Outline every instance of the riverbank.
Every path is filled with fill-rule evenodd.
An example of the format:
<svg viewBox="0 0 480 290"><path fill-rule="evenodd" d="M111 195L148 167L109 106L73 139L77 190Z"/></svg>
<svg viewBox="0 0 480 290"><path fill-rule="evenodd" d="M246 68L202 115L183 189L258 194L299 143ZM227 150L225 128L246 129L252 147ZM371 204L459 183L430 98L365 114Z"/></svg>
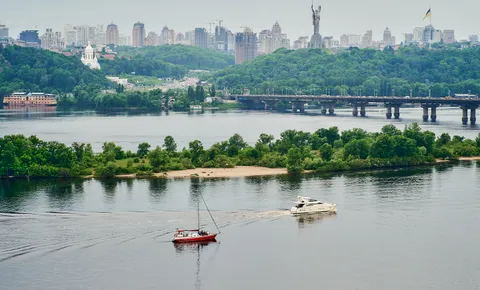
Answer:
<svg viewBox="0 0 480 290"><path fill-rule="evenodd" d="M233 168L200 168L184 170L161 172L163 173L155 173L150 176L137 177L136 174L132 174L116 175L115 178L173 178L171 179L180 178L237 178L244 177L267 176L272 176L285 175L289 174L286 168L272 168L253 166L237 166ZM471 157L461 157L457 159L436 159L434 163L427 163L414 166L398 166L395 168L415 167L457 162L458 161L480 161L480 156L475 156ZM392 169L392 167L378 167L380 168L360 169L361 170L385 170ZM299 174L306 174L316 172L312 170L305 170ZM359 171L354 169L347 170L342 170L342 172L348 172ZM86 177L87 178L93 178L94 175ZM327 173L326 171L322 171L322 173ZM330 171L334 173L339 171Z"/></svg>

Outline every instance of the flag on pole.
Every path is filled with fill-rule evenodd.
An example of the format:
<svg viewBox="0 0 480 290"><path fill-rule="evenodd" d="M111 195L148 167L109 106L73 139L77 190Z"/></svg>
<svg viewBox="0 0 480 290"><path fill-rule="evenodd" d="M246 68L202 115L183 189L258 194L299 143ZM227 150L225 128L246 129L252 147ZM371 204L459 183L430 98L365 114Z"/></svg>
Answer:
<svg viewBox="0 0 480 290"><path fill-rule="evenodd" d="M431 7L426 13L425 17L422 19L424 20L428 17L432 16L431 15Z"/></svg>

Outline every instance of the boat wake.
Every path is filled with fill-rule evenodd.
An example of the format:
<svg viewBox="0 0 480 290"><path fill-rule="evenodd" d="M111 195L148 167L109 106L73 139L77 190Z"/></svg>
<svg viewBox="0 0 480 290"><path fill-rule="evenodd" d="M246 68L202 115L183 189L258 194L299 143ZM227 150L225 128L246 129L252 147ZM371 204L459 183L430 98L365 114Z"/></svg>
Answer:
<svg viewBox="0 0 480 290"><path fill-rule="evenodd" d="M119 213L97 212L55 212L33 213L4 213L0 215L0 234L3 238L0 242L0 263L7 262L13 259L27 259L49 255L56 255L60 252L89 251L97 247L121 246L128 243L141 243L148 239L160 243L171 242L171 238L178 228L182 228L187 224L196 224L197 215L196 211L184 212L160 211L156 212L125 212ZM219 223L218 227L222 230L232 226L243 226L262 221L271 221L291 214L285 209L268 211L243 210L235 211L213 211L212 214ZM206 216L200 223L202 227L209 228L213 226Z"/></svg>

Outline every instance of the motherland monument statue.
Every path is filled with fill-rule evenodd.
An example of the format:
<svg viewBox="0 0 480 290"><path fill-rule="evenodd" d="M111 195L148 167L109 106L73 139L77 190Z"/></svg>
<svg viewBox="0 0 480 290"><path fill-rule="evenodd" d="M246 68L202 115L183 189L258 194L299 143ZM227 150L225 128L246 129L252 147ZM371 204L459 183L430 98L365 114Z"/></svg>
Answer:
<svg viewBox="0 0 480 290"><path fill-rule="evenodd" d="M318 9L314 10L313 5L313 3L311 7L312 12L313 24L314 28L314 32L311 38L309 45L310 48L322 48L323 44L322 37L319 32L320 24L320 19L321 5L318 6Z"/></svg>

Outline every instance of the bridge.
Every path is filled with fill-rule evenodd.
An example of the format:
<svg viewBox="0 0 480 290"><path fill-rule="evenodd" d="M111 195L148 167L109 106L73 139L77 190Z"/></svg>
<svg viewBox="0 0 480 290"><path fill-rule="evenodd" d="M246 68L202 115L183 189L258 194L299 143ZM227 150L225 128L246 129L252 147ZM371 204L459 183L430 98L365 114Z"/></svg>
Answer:
<svg viewBox="0 0 480 290"><path fill-rule="evenodd" d="M305 112L305 104L313 102L320 104L322 114L327 114L327 110L330 115L334 115L335 104L340 102L352 105L352 115L356 117L360 114L361 118L366 116L366 109L369 104L384 104L387 110L386 115L387 120L393 118L400 119L400 109L403 104L419 104L423 109L423 121L429 121L435 122L437 118L437 112L436 108L441 105L459 106L462 111L462 122L464 125L468 124L469 110L470 112L470 121L473 126L476 122L476 111L480 104L480 98L454 98L448 97L442 98L420 97L393 97L371 96L343 96L321 95L256 95L245 94L241 95L230 95L238 101L245 104L250 107L261 105L266 109L276 109L280 101L290 102L293 113L300 112Z"/></svg>

